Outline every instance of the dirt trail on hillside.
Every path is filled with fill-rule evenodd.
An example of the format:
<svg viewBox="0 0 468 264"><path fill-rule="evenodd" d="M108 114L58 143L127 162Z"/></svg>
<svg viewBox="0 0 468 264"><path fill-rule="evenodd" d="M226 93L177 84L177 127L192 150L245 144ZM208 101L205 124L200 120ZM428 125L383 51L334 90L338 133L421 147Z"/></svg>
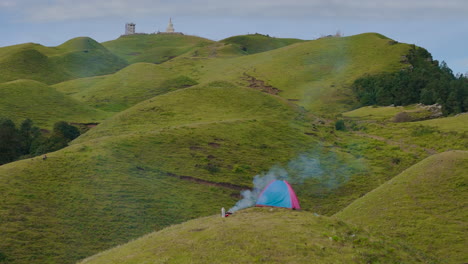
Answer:
<svg viewBox="0 0 468 264"><path fill-rule="evenodd" d="M418 145L414 144L409 144L398 141L391 140L383 137L368 134L362 133L364 132L362 132L358 131L353 133L359 136L370 138L384 142L390 145L394 145L399 147L404 151L410 153L412 149L419 148L423 149L427 153L431 155L439 153L436 150L422 147Z"/></svg>
<svg viewBox="0 0 468 264"><path fill-rule="evenodd" d="M248 82L249 84L248 86L251 88L262 91L263 92L275 95L282 91L281 90L270 85L267 85L264 81L254 78L256 77L251 76L246 73L242 74L244 75L242 79Z"/></svg>
<svg viewBox="0 0 468 264"><path fill-rule="evenodd" d="M226 188L239 191L244 190L250 189L250 187L246 186L231 184L232 183L218 182L210 181L197 178L191 176L187 176L179 175L172 173L169 172L165 175L172 177L179 178L179 179L193 182L209 186L213 186Z"/></svg>

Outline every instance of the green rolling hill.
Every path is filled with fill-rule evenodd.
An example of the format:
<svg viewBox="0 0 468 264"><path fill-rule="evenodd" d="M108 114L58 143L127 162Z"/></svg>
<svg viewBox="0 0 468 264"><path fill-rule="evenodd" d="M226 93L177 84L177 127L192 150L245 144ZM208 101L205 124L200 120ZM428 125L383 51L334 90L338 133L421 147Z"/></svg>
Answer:
<svg viewBox="0 0 468 264"><path fill-rule="evenodd" d="M130 63L143 62L159 64L200 47L206 46L214 43L213 41L199 37L186 35L154 34L134 34L136 35L121 36L120 38L102 43L107 49Z"/></svg>
<svg viewBox="0 0 468 264"><path fill-rule="evenodd" d="M265 52L240 57L203 60L187 54L161 65L170 69L176 69L197 80L201 83L220 79L232 81L241 85L253 87L274 93L299 105L313 112L323 114L338 114L350 108L354 101L349 86L354 80L365 74L399 70L408 66L401 62L401 57L409 51L411 45L396 43L380 34L372 33L367 33L348 37L330 38L302 42Z"/></svg>
<svg viewBox="0 0 468 264"><path fill-rule="evenodd" d="M322 263L438 263L437 257L427 254L429 249L416 245L417 240L405 241L390 232L363 231L353 217L365 219L370 214L352 215L348 210L385 186L394 176L396 182L411 170L421 171L427 156L453 149L467 150L465 115L414 122L393 123L390 118L401 111L418 111L416 107L355 109L356 103L349 86L356 78L368 74L397 71L409 67L402 58L412 46L395 42L375 32L355 36L327 38L312 41L272 38L260 35L237 36L218 42L192 36L176 35L133 35L100 44L89 38L76 38L52 48L32 43L0 48L0 64L9 66L0 75L0 116L10 118L17 122L28 117L45 129L56 121L100 123L59 151L47 154L48 159L31 158L0 166L0 238L0 263L72 263L154 231L192 219L216 214L222 206L229 208L237 202L241 190L251 188L253 177L277 167L287 169L305 212L254 210L241 211L223 222L216 217L203 218L164 230L127 245L89 259L84 263L110 263L131 251L135 253L128 263L142 263L154 257L152 247L143 247L140 243L152 243L161 250L161 261L182 262L191 256L200 263L233 257L253 243L252 251L239 261L299 262L316 257ZM440 160L441 168L460 169L458 152L429 157ZM331 216L342 210L338 215L358 228L325 216L318 217L310 212ZM183 253L174 251L169 239L188 247ZM261 225L279 226L278 232L263 234ZM334 125L337 118L343 118L347 130L337 130ZM215 241L203 252L192 246L204 244L209 239ZM273 240L278 251L272 252L271 244L252 241L259 239ZM424 185L414 193L432 199ZM213 228L199 230L193 226L205 223ZM250 228L241 227L246 222L259 223ZM234 245L224 240L226 234L233 238ZM297 239L286 236L289 231L299 235ZM453 181L461 182L458 171ZM189 232L187 240L178 235ZM292 243L294 247L292 253L286 253ZM433 203L436 211L442 203ZM416 235L418 230L407 228Z"/></svg>
<svg viewBox="0 0 468 264"><path fill-rule="evenodd" d="M227 218L222 218L218 215L194 220L178 225L172 226L161 231L149 234L139 239L89 258L79 263L88 264L120 263L124 264L137 263L287 263L418 263L430 262L429 258L418 256L417 252L397 244L389 243L362 230L331 218L315 215L309 212L290 211L285 209L256 208L241 211Z"/></svg>
<svg viewBox="0 0 468 264"><path fill-rule="evenodd" d="M85 77L112 73L126 66L126 62L110 52L100 44L92 39L87 37L80 37L68 41L60 46L54 47L45 47L41 45L30 43L0 48L0 67L2 70L0 73L0 83L20 79L31 79L50 84L61 82L66 80Z"/></svg>
<svg viewBox="0 0 468 264"><path fill-rule="evenodd" d="M220 41L221 42L227 44L231 44L235 46L247 54L252 54L271 50L287 46L296 43L305 41L304 40L289 38L279 38L271 37L266 35L258 34L253 34L249 35L243 35L230 37Z"/></svg>
<svg viewBox="0 0 468 264"><path fill-rule="evenodd" d="M46 84L31 80L17 80L0 84L0 116L11 119L17 124L28 118L32 120L37 125L47 129L51 129L54 123L60 121L65 120L69 122L85 123L94 122L100 122L110 116L108 113L89 107L81 102L62 94Z"/></svg>
<svg viewBox="0 0 468 264"><path fill-rule="evenodd" d="M158 95L181 88L185 88L193 85L198 82L177 72L171 71L154 64L146 63L135 63L112 75L100 76L73 80L53 85L57 90L90 106L108 111L117 112L125 109L140 102Z"/></svg>
<svg viewBox="0 0 468 264"><path fill-rule="evenodd" d="M231 43L225 47L218 44L213 44L195 49L160 65L136 64L114 74L103 77L84 78L62 83L54 86L59 90L73 95L76 99L85 101L90 105L114 111L120 110L168 90L162 81L184 75L201 84L219 80L226 80L240 86L250 87L276 94L314 112L322 114L337 114L352 107L354 100L349 85L359 76L385 71L394 71L408 66L400 62L401 58L411 47L406 44L397 44L379 34L369 33L354 36L339 38L327 38L318 40L301 42L266 52L246 56L236 55ZM103 43L111 50L110 44L117 45L122 41L122 46L135 48L141 39L163 38L174 37L181 38L190 36L142 35L120 37L112 43ZM148 47L144 44L142 53Z"/></svg>
<svg viewBox="0 0 468 264"><path fill-rule="evenodd" d="M335 216L341 219L354 223L393 238L405 241L412 246L421 250L445 263L463 263L468 257L466 250L466 233L467 229L466 222L467 217L466 204L468 160L468 151L449 151L432 156L416 164L376 189L354 202Z"/></svg>

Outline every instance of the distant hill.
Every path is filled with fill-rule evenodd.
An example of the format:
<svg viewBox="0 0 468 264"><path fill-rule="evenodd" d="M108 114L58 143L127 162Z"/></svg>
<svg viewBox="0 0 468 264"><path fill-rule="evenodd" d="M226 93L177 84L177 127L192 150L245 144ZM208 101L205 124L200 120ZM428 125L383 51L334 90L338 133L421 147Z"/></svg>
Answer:
<svg viewBox="0 0 468 264"><path fill-rule="evenodd" d="M54 86L57 90L89 105L104 110L116 112L127 108L152 97L178 89L192 86L198 82L183 75L176 71L171 71L158 65L147 63L135 63L114 74L110 75L78 79L60 83Z"/></svg>
<svg viewBox="0 0 468 264"><path fill-rule="evenodd" d="M139 35L122 37L112 42L105 42L105 46L122 56L133 50L141 50L141 54L148 58L155 58L151 53L153 48L157 50L165 45L185 45L184 38L195 42L188 46L185 53L157 66L143 65L134 65L117 73L102 78L80 79L56 85L58 90L74 94L75 98L104 109L120 110L158 94L167 89L163 84L164 79L169 79L179 76L186 76L202 84L220 80L225 80L240 85L274 93L317 113L337 113L349 109L354 102L352 92L348 86L357 78L367 73L398 70L407 66L400 62L402 55L411 47L406 44L397 44L379 34L370 33L339 38L327 38L311 41L299 41L295 44L268 51L246 56L236 51L235 44L221 45L217 43L211 44L201 39L188 36L174 35ZM271 39L264 36L249 35L248 37ZM139 60L126 58L134 62ZM161 42L161 46L154 44ZM108 104L118 104L113 106Z"/></svg>
<svg viewBox="0 0 468 264"><path fill-rule="evenodd" d="M0 48L0 66L2 70L0 73L0 82L4 82L19 79L30 79L40 81L48 84L52 84L71 79L99 75L112 73L126 66L126 62L110 52L100 44L90 38L84 37L80 37L68 41L60 46L48 48L40 45L31 43L5 47Z"/></svg>
<svg viewBox="0 0 468 264"><path fill-rule="evenodd" d="M226 44L232 44L236 46L241 50L247 54L251 54L268 51L290 45L296 43L300 42L304 42L304 40L297 39L291 38L279 38L271 37L266 35L258 34L253 34L249 35L242 35L230 37L219 41Z"/></svg>
<svg viewBox="0 0 468 264"><path fill-rule="evenodd" d="M354 202L336 215L339 218L365 227L372 231L381 233L393 238L403 240L409 244L437 258L443 263L463 263L468 257L466 250L466 220L468 216L466 205L468 158L468 151L450 151L432 156L414 165L383 185Z"/></svg>
<svg viewBox="0 0 468 264"><path fill-rule="evenodd" d="M133 35L122 36L118 39L101 43L109 50L130 63L142 62L155 63L161 63L174 58L180 55L195 49L201 47L214 43L213 41L199 37L186 35L170 34L137 34Z"/></svg>
<svg viewBox="0 0 468 264"><path fill-rule="evenodd" d="M167 228L158 232L152 233L129 243L104 252L89 258L79 263L86 264L119 263L262 263L385 263L428 263L430 259L418 256L415 251L396 244L389 243L362 230L331 218L315 215L309 212L301 212L284 209L257 208L240 211L227 218L222 218L218 215L194 220Z"/></svg>
<svg viewBox="0 0 468 264"><path fill-rule="evenodd" d="M339 113L349 109L354 102L354 96L349 87L356 78L366 74L399 70L408 66L401 62L401 57L410 49L410 45L395 42L379 34L373 33L368 33L346 37L325 38L317 40L302 42L276 49L247 56L202 60L189 54L178 57L162 65L170 69L175 69L197 80L201 83L221 79L261 89L266 86L275 88L278 95L316 113L324 114Z"/></svg>
<svg viewBox="0 0 468 264"><path fill-rule="evenodd" d="M53 124L56 122L65 120L69 122L100 122L109 116L107 113L90 107L57 91L53 88L43 83L31 80L17 80L0 84L0 116L6 118L13 120L17 125L25 119L29 118L38 126L49 129L51 129Z"/></svg>

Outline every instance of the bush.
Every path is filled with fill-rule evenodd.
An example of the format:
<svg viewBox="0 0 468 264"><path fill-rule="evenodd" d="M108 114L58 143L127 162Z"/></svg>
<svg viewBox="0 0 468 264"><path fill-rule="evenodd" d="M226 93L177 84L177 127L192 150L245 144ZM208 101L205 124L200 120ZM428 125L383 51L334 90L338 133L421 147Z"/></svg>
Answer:
<svg viewBox="0 0 468 264"><path fill-rule="evenodd" d="M393 119L393 122L397 123L404 122L408 122L412 121L412 119L410 115L408 113L404 112L399 112L401 113L396 114Z"/></svg>
<svg viewBox="0 0 468 264"><path fill-rule="evenodd" d="M335 123L335 129L341 131L346 131L346 126L344 120L340 120L342 119L338 120Z"/></svg>

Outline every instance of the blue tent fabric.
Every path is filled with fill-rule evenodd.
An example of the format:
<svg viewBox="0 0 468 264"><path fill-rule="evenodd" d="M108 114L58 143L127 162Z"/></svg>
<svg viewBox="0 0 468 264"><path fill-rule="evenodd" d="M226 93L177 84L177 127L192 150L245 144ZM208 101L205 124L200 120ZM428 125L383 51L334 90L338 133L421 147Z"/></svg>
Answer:
<svg viewBox="0 0 468 264"><path fill-rule="evenodd" d="M294 192L290 186L286 181L276 180L267 185L257 199L256 206L268 206L289 208L296 209L301 209L298 203L297 198Z"/></svg>

